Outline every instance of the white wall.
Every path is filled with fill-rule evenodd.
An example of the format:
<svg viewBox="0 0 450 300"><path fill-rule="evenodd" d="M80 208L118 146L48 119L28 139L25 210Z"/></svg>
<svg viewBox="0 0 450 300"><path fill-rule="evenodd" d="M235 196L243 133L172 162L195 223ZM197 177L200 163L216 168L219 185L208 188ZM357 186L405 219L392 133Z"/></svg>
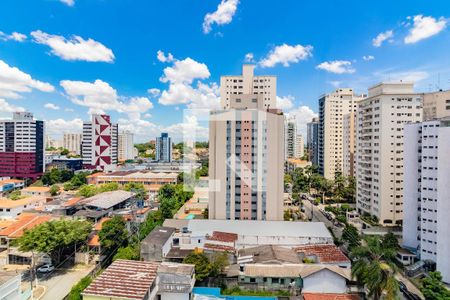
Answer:
<svg viewBox="0 0 450 300"><path fill-rule="evenodd" d="M190 299L189 294L190 293L162 293L161 296L161 300L188 300Z"/></svg>
<svg viewBox="0 0 450 300"><path fill-rule="evenodd" d="M339 275L327 269L324 269L307 277L303 279L303 286L302 293L308 293L306 292L317 293L346 293L347 289L346 283L346 279Z"/></svg>

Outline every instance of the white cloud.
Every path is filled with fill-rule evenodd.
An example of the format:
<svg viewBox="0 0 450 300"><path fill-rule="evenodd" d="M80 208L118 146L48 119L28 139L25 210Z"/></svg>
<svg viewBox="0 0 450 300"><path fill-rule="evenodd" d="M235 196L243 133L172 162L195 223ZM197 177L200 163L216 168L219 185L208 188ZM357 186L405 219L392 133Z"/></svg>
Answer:
<svg viewBox="0 0 450 300"><path fill-rule="evenodd" d="M20 107L13 105L9 104L5 99L1 99L0 97L0 116L2 116L2 113L8 112L6 113L18 112L22 112L26 110L22 107Z"/></svg>
<svg viewBox="0 0 450 300"><path fill-rule="evenodd" d="M74 6L75 2L75 0L60 0L60 2L65 4L69 6Z"/></svg>
<svg viewBox="0 0 450 300"><path fill-rule="evenodd" d="M438 19L438 20L430 16L416 15L413 19L413 27L409 30L409 34L404 38L404 42L407 44L415 43L419 41L433 36L437 34L446 28L447 23L446 19L442 17Z"/></svg>
<svg viewBox="0 0 450 300"><path fill-rule="evenodd" d="M317 115L310 107L306 106L301 106L299 107L294 109L290 111L286 114L288 117L294 116L296 119L298 132L302 134L305 138L306 137L306 133L307 123L311 122L311 120L315 117L317 117Z"/></svg>
<svg viewBox="0 0 450 300"><path fill-rule="evenodd" d="M63 133L81 133L82 131L83 122L80 118L76 118L72 120L65 120L61 118L57 118L59 119L50 120L46 120L45 123L46 129L46 133L50 134L51 135L60 135Z"/></svg>
<svg viewBox="0 0 450 300"><path fill-rule="evenodd" d="M247 62L254 62L254 57L253 53L247 53L245 56L245 57L244 61Z"/></svg>
<svg viewBox="0 0 450 300"><path fill-rule="evenodd" d="M158 50L157 53L157 59L161 62L165 63L166 62L172 62L174 59L173 55L170 53L166 56L164 52L160 50Z"/></svg>
<svg viewBox="0 0 450 300"><path fill-rule="evenodd" d="M144 114L144 118L150 118L153 116L149 113L145 113L147 114Z"/></svg>
<svg viewBox="0 0 450 300"><path fill-rule="evenodd" d="M394 36L394 34L393 30L389 30L378 34L372 41L373 46L376 47L380 47L383 43L384 41L389 40Z"/></svg>
<svg viewBox="0 0 450 300"><path fill-rule="evenodd" d="M9 66L8 64L1 60L0 61L0 97L16 99L21 97L20 93L30 92L35 89L45 92L53 92L54 88L51 84L33 79L30 75L18 69L18 68Z"/></svg>
<svg viewBox="0 0 450 300"><path fill-rule="evenodd" d="M283 97L277 96L276 100L277 102L277 108L281 109L284 111L286 111L292 108L293 107L293 103L294 97L293 97L289 95Z"/></svg>
<svg viewBox="0 0 450 300"><path fill-rule="evenodd" d="M206 14L204 18L203 27L203 32L207 35L212 29L212 25L214 24L221 25L230 24L236 11L239 0L222 0L218 6L216 12Z"/></svg>
<svg viewBox="0 0 450 300"><path fill-rule="evenodd" d="M13 40L19 42L23 42L27 37L26 35L21 33L15 32L13 32L10 34L9 35L1 31L0 32L0 40L4 41Z"/></svg>
<svg viewBox="0 0 450 300"><path fill-rule="evenodd" d="M39 30L31 32L31 33L36 43L47 45L51 48L51 53L65 60L72 61L78 60L92 62L113 62L115 58L113 51L102 44L90 38L86 40L79 36L74 35L69 40L62 36L48 34Z"/></svg>
<svg viewBox="0 0 450 300"><path fill-rule="evenodd" d="M346 73L350 74L355 72L356 70L352 67L352 63L350 61L336 60L335 61L323 62L315 67L318 69L325 70L325 71L337 74L342 74Z"/></svg>
<svg viewBox="0 0 450 300"><path fill-rule="evenodd" d="M192 83L194 79L202 79L209 78L210 74L208 67L204 64L196 61L188 57L188 58L180 61L178 60L175 61L172 67L167 67L163 70L164 74L160 79L161 82L182 83Z"/></svg>
<svg viewBox="0 0 450 300"><path fill-rule="evenodd" d="M44 106L45 108L55 110L59 110L60 108L60 107L52 103L46 103Z"/></svg>
<svg viewBox="0 0 450 300"><path fill-rule="evenodd" d="M153 105L147 97L134 97L127 99L129 102L120 101L116 90L107 83L97 78L93 83L88 82L64 80L59 83L61 85L72 102L82 106L89 107L89 113L102 113L113 110L122 113L127 113L130 118L139 118L141 113L144 113L153 107ZM122 99L126 100L123 96Z"/></svg>
<svg viewBox="0 0 450 300"><path fill-rule="evenodd" d="M300 61L305 60L312 56L312 52L313 48L311 45L303 46L299 44L294 46L283 44L281 45L277 46L269 52L269 53L264 59L260 60L259 64L263 67L272 67L280 63L287 68L291 63L297 63Z"/></svg>
<svg viewBox="0 0 450 300"><path fill-rule="evenodd" d="M74 109L70 108L65 108L64 111L69 112L74 112Z"/></svg>
<svg viewBox="0 0 450 300"><path fill-rule="evenodd" d="M367 55L366 57L366 55L362 57L364 61L368 61L376 59L375 58L375 57L371 55Z"/></svg>
<svg viewBox="0 0 450 300"><path fill-rule="evenodd" d="M152 96L150 97L156 97L160 95L161 91L159 89L155 88L151 88L146 91Z"/></svg>

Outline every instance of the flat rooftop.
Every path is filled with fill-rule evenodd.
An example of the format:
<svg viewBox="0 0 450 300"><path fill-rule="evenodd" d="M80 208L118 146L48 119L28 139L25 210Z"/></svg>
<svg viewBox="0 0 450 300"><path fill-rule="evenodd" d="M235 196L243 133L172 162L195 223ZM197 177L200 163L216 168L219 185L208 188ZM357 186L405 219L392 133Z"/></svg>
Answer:
<svg viewBox="0 0 450 300"><path fill-rule="evenodd" d="M104 209L108 209L112 207L133 197L136 193L120 190L105 192L85 199L82 201L84 205L92 206Z"/></svg>

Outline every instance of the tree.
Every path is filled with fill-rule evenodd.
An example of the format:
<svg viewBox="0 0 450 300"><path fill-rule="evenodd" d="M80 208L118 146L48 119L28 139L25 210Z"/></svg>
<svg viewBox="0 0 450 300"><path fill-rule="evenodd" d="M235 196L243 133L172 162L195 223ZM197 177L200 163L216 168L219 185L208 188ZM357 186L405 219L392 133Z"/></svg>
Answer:
<svg viewBox="0 0 450 300"><path fill-rule="evenodd" d="M92 277L90 276L85 276L74 286L72 288L69 294L67 299L70 300L82 300L83 298L81 294L92 282Z"/></svg>
<svg viewBox="0 0 450 300"><path fill-rule="evenodd" d="M387 295L389 299L395 299L399 289L397 280L394 278L396 267L393 258L395 255L395 250L384 248L379 237L370 236L365 239L366 245L357 247L353 249L350 256L353 260L352 269L352 276L356 278L360 283L365 285L369 292L368 296L376 300L380 299L384 291Z"/></svg>
<svg viewBox="0 0 450 300"><path fill-rule="evenodd" d="M123 247L119 248L116 254L114 255L113 260L114 261L118 259L135 260L139 260L140 258L140 250L138 246L137 245L139 244L134 244L136 245L128 245L127 247Z"/></svg>
<svg viewBox="0 0 450 300"><path fill-rule="evenodd" d="M428 277L424 278L422 282L422 286L421 290L426 299L433 300L445 300L450 298L450 293L447 289L442 282L442 276L440 272L430 272Z"/></svg>
<svg viewBox="0 0 450 300"><path fill-rule="evenodd" d="M229 265L228 255L226 252L218 253L220 252L215 252L213 258L212 256L211 269L209 276L213 277L217 277L224 273L225 268Z"/></svg>
<svg viewBox="0 0 450 300"><path fill-rule="evenodd" d="M360 246L361 242L361 238L356 227L350 224L347 224L344 229L342 233L342 238L346 243L347 241L348 248L350 251L354 248Z"/></svg>
<svg viewBox="0 0 450 300"><path fill-rule="evenodd" d="M123 188L126 191L128 191L136 193L136 198L142 200L144 199L146 195L146 191L144 186L142 183L132 182L131 182L124 185Z"/></svg>
<svg viewBox="0 0 450 300"><path fill-rule="evenodd" d="M143 240L157 225L161 225L163 223L162 214L160 210L159 211L151 212L147 215L146 219L140 226L139 232L140 234L139 240Z"/></svg>
<svg viewBox="0 0 450 300"><path fill-rule="evenodd" d="M18 190L14 190L16 191L12 191L8 196L9 199L14 201L16 200L18 200L25 197L23 196L22 196L20 191Z"/></svg>
<svg viewBox="0 0 450 300"><path fill-rule="evenodd" d="M64 156L69 154L69 150L68 149L64 149L59 153Z"/></svg>
<svg viewBox="0 0 450 300"><path fill-rule="evenodd" d="M51 196L56 196L59 192L59 187L57 185L53 185L50 187L50 191L49 191Z"/></svg>
<svg viewBox="0 0 450 300"><path fill-rule="evenodd" d="M102 224L102 228L99 232L99 239L101 247L106 253L106 255L111 255L117 251L119 247L127 247L128 238L127 240L128 234L124 219L120 216L114 216L113 218L107 221Z"/></svg>
<svg viewBox="0 0 450 300"><path fill-rule="evenodd" d="M45 253L51 256L53 263L59 263L62 254L69 248L74 247L78 244L86 241L90 232L91 232L92 226L89 222L76 220L66 220L62 219L43 223L35 227L30 230L26 230L22 236L17 241L20 251L32 251Z"/></svg>
<svg viewBox="0 0 450 300"><path fill-rule="evenodd" d="M166 184L159 189L158 194L158 199L162 200L160 199L162 198L169 199L175 197L175 193L176 193L174 185Z"/></svg>
<svg viewBox="0 0 450 300"><path fill-rule="evenodd" d="M212 268L212 266L209 261L209 259L204 255L205 254L192 252L186 256L183 261L183 263L196 265L195 266L195 276L196 280L201 281L209 276Z"/></svg>
<svg viewBox="0 0 450 300"><path fill-rule="evenodd" d="M91 197L97 194L97 190L96 186L92 185L85 185L81 186L77 194L80 196L85 197Z"/></svg>
<svg viewBox="0 0 450 300"><path fill-rule="evenodd" d="M114 182L109 182L111 183L105 183L99 186L98 189L98 193L108 192L111 191L115 191L119 189L119 187L118 183Z"/></svg>
<svg viewBox="0 0 450 300"><path fill-rule="evenodd" d="M386 234L385 234L382 239L382 247L383 247L387 249L392 249L394 254L400 249L400 247L397 236L394 233L390 232ZM394 257L390 258L393 259Z"/></svg>

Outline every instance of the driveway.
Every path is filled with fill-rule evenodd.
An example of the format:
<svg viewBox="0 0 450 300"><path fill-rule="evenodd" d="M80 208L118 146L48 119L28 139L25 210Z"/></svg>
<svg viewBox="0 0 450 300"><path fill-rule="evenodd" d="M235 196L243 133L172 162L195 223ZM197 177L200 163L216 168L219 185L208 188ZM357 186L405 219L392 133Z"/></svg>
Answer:
<svg viewBox="0 0 450 300"><path fill-rule="evenodd" d="M77 265L67 269L60 269L56 270L48 276L44 275L39 275L38 280L40 285L46 286L46 291L44 295L40 300L59 300L64 298L70 291L73 286L81 279L90 273L94 269L95 265Z"/></svg>

